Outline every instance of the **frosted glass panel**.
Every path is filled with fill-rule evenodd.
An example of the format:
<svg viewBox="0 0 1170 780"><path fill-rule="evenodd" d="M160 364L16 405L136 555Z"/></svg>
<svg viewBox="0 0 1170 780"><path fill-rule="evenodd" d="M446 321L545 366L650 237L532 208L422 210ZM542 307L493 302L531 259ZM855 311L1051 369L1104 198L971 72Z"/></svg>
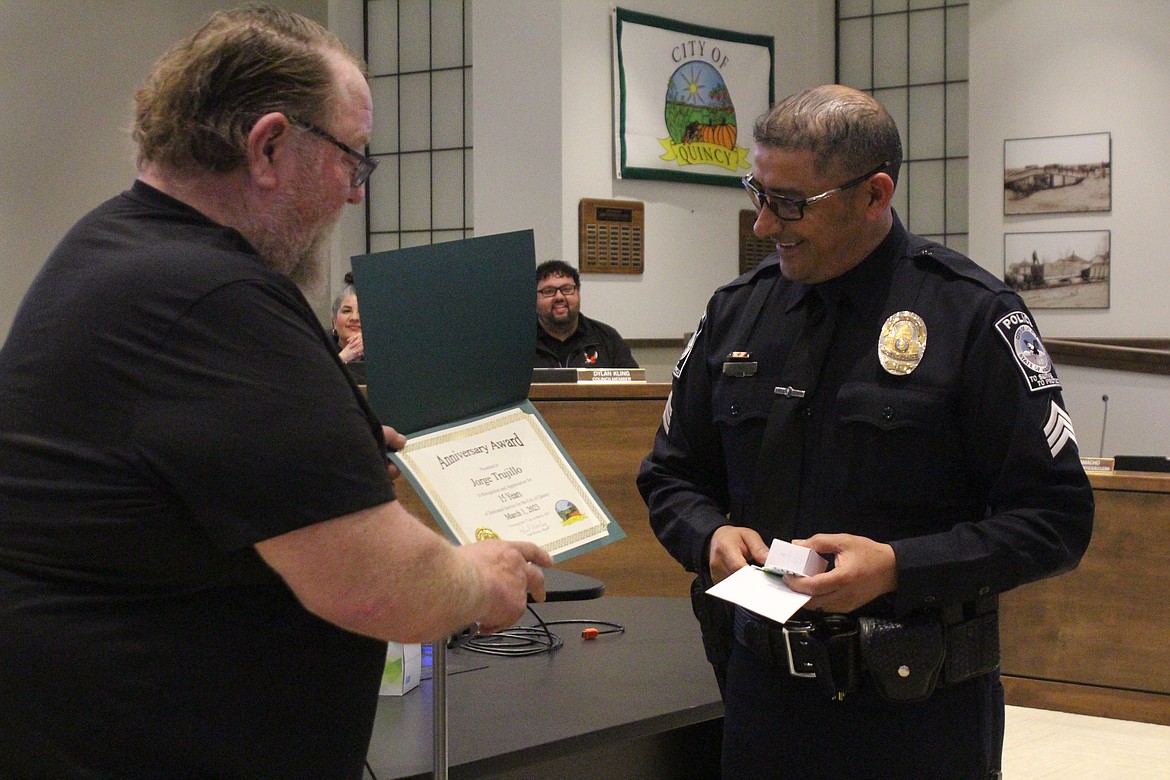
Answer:
<svg viewBox="0 0 1170 780"><path fill-rule="evenodd" d="M953 8L946 10L947 24L947 52L946 61L947 79L952 80L968 80L969 45L968 8L964 7Z"/></svg>
<svg viewBox="0 0 1170 780"><path fill-rule="evenodd" d="M399 120L401 124L401 147L403 151L418 151L430 147L430 73L401 76L401 107Z"/></svg>
<svg viewBox="0 0 1170 780"><path fill-rule="evenodd" d="M471 32L472 28L472 3L468 2L466 5L462 31L463 31L464 49L464 63L469 66L473 61L473 44Z"/></svg>
<svg viewBox="0 0 1170 780"><path fill-rule="evenodd" d="M466 183L464 208L464 224L470 228L474 226L473 215L473 201L474 183L473 178L474 164L474 154L473 149L467 149L464 153L464 159Z"/></svg>
<svg viewBox="0 0 1170 780"><path fill-rule="evenodd" d="M371 79L370 86L374 109L373 122L373 129L369 146L371 152L376 154L389 153L398 151L398 103L397 86L398 76L389 76Z"/></svg>
<svg viewBox="0 0 1170 780"><path fill-rule="evenodd" d="M937 237L965 251L968 226L968 19L968 0L837 0L837 79L842 83L869 91L887 108L898 127L903 145L904 159L892 205L909 229L923 236Z"/></svg>
<svg viewBox="0 0 1170 780"><path fill-rule="evenodd" d="M887 110L896 123L903 147L903 157L907 158L908 133L907 135L908 117L907 90L901 88L896 89L876 90L873 95Z"/></svg>
<svg viewBox="0 0 1170 780"><path fill-rule="evenodd" d="M438 69L459 67L464 64L463 57L464 47L462 29L464 8L462 0L432 0L432 54L431 67Z"/></svg>
<svg viewBox="0 0 1170 780"><path fill-rule="evenodd" d="M839 0L838 7L839 18L843 19L851 16L864 15L869 15L871 12L871 0Z"/></svg>
<svg viewBox="0 0 1170 780"><path fill-rule="evenodd" d="M905 154L912 159L936 158L944 156L945 102L944 87L939 85L920 87L912 87L909 91L909 141L905 145Z"/></svg>
<svg viewBox="0 0 1170 780"><path fill-rule="evenodd" d="M431 214L430 155L425 153L403 155L401 159L401 174L400 185L402 202L401 209L401 230L429 230L431 226Z"/></svg>
<svg viewBox="0 0 1170 780"><path fill-rule="evenodd" d="M399 0L400 10L399 16L400 32L399 43L401 54L400 64L401 72L409 72L427 70L430 65L430 15L429 2L425 0Z"/></svg>
<svg viewBox="0 0 1170 780"><path fill-rule="evenodd" d="M855 20L841 21L838 31L840 37L839 62L839 83L859 89L867 89L871 87L871 44L872 23L870 17Z"/></svg>
<svg viewBox="0 0 1170 780"><path fill-rule="evenodd" d="M471 167L472 43L471 39L472 3L465 0L365 0L365 44L374 109L374 128L369 144L370 153L377 156L381 165L366 188L369 213L366 238L373 252L472 236Z"/></svg>
<svg viewBox="0 0 1170 780"><path fill-rule="evenodd" d="M402 234L400 238L402 248L407 248L411 247L428 245L432 243L431 238L432 234L429 232L422 232L418 233L410 233Z"/></svg>
<svg viewBox="0 0 1170 780"><path fill-rule="evenodd" d="M910 189L908 210L909 222L907 226L912 232L920 234L942 234L945 229L944 217L945 209L944 164L940 161L910 162L913 184Z"/></svg>
<svg viewBox="0 0 1170 780"><path fill-rule="evenodd" d="M465 76L464 81L465 85L464 100L465 109L464 123L465 129L463 134L467 144L471 145L474 134L474 115L471 109L472 106L474 71L469 68L464 71Z"/></svg>
<svg viewBox="0 0 1170 780"><path fill-rule="evenodd" d="M913 13L909 15L910 27L910 40L914 43L910 50L909 79L911 84L936 83L944 80L945 75L944 52L944 11L938 10Z"/></svg>
<svg viewBox="0 0 1170 780"><path fill-rule="evenodd" d="M968 82L960 82L947 85L946 110L947 119L946 138L946 153L948 157L963 157L968 155Z"/></svg>
<svg viewBox="0 0 1170 780"><path fill-rule="evenodd" d="M367 37L369 41L368 69L371 76L397 72L397 9L395 0L372 0L368 4L368 26Z"/></svg>
<svg viewBox="0 0 1170 780"><path fill-rule="evenodd" d="M463 154L461 150L445 152L437 152L433 154L433 170L432 175L434 198L433 223L435 229L444 229L461 228L463 224L463 201L464 193L463 170Z"/></svg>
<svg viewBox="0 0 1170 780"><path fill-rule="evenodd" d="M905 84L907 77L907 25L905 15L874 17L874 86L879 87Z"/></svg>
<svg viewBox="0 0 1170 780"><path fill-rule="evenodd" d="M432 86L433 116L432 143L434 148L445 149L460 147L464 144L463 118L464 100L463 70L448 70L434 72Z"/></svg>
<svg viewBox="0 0 1170 780"><path fill-rule="evenodd" d="M946 243L948 247L960 253L970 257L968 245L968 234L959 234L957 235L948 235Z"/></svg>
<svg viewBox="0 0 1170 780"><path fill-rule="evenodd" d="M371 252L378 252L396 250L401 248L398 233L392 234L375 234L370 237Z"/></svg>
<svg viewBox="0 0 1170 780"><path fill-rule="evenodd" d="M965 158L946 161L946 229L948 233L960 232L964 233L968 232L968 162Z"/></svg>
<svg viewBox="0 0 1170 780"><path fill-rule="evenodd" d="M460 240L470 236L469 231L458 230L456 231L437 231L431 235L431 243L442 243L448 241Z"/></svg>
<svg viewBox="0 0 1170 780"><path fill-rule="evenodd" d="M396 231L398 227L398 158L394 156L380 158L379 166L367 184L367 196L370 212L370 221L369 230L374 231Z"/></svg>
<svg viewBox="0 0 1170 780"><path fill-rule="evenodd" d="M910 173L905 164L903 164L891 203L894 210L903 221L904 227L907 211L907 204L908 198L907 194L911 186Z"/></svg>

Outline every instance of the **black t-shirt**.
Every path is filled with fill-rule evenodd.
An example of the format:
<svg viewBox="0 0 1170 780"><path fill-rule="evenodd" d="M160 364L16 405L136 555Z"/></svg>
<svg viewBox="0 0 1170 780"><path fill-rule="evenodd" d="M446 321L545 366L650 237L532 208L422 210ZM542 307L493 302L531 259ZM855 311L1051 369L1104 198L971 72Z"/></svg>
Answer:
<svg viewBox="0 0 1170 780"><path fill-rule="evenodd" d="M393 499L378 422L345 372L330 340L295 284L264 266L242 237L140 182L82 219L55 250L25 297L0 357L0 670L0 777L359 777L366 751L385 651L384 643L341 630L307 612L253 549L256 542Z"/></svg>
<svg viewBox="0 0 1170 780"><path fill-rule="evenodd" d="M608 324L579 315L577 329L570 337L562 341L551 335L538 323L536 329L535 368L556 368L560 367L589 368L635 368L639 367L629 348L617 330Z"/></svg>

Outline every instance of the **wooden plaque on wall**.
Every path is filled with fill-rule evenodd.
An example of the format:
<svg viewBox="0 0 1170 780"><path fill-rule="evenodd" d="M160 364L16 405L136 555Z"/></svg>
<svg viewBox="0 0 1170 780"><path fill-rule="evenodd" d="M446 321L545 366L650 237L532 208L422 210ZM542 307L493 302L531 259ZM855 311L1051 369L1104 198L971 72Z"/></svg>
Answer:
<svg viewBox="0 0 1170 780"><path fill-rule="evenodd" d="M644 262L644 203L632 200L609 200L582 198L579 204L579 257L578 270L583 273L642 274Z"/></svg>
<svg viewBox="0 0 1170 780"><path fill-rule="evenodd" d="M776 250L774 244L755 235L753 231L753 226L759 213L753 210L740 210L739 215L738 235L739 239L739 273L742 274L754 268L767 256Z"/></svg>

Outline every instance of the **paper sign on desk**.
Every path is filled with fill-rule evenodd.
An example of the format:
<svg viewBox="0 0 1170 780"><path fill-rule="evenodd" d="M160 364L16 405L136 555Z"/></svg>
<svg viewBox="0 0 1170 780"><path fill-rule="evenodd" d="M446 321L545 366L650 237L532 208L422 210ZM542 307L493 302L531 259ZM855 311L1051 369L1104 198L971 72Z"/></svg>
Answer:
<svg viewBox="0 0 1170 780"><path fill-rule="evenodd" d="M380 419L408 436L407 447L391 456L446 534L460 544L487 538L534 541L558 562L625 536L527 397L531 377L535 334L533 287L535 260L532 230L528 230L353 257L352 264L362 314L368 397Z"/></svg>

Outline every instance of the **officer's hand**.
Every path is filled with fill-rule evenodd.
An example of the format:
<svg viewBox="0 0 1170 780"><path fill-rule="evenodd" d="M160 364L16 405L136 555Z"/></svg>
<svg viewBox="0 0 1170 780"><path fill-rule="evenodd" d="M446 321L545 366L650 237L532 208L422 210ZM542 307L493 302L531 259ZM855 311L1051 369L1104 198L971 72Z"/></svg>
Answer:
<svg viewBox="0 0 1170 780"><path fill-rule="evenodd" d="M770 549L757 532L749 528L723 525L715 531L709 543L708 561L713 582L717 583L751 562L764 563Z"/></svg>
<svg viewBox="0 0 1170 780"><path fill-rule="evenodd" d="M823 555L836 557L834 567L828 572L808 577L785 576L785 582L794 591L812 596L805 608L820 611L846 613L857 609L881 595L895 590L897 586L897 573L895 553L890 545L859 536L844 534L817 534L806 540L793 540L793 544L808 547Z"/></svg>

